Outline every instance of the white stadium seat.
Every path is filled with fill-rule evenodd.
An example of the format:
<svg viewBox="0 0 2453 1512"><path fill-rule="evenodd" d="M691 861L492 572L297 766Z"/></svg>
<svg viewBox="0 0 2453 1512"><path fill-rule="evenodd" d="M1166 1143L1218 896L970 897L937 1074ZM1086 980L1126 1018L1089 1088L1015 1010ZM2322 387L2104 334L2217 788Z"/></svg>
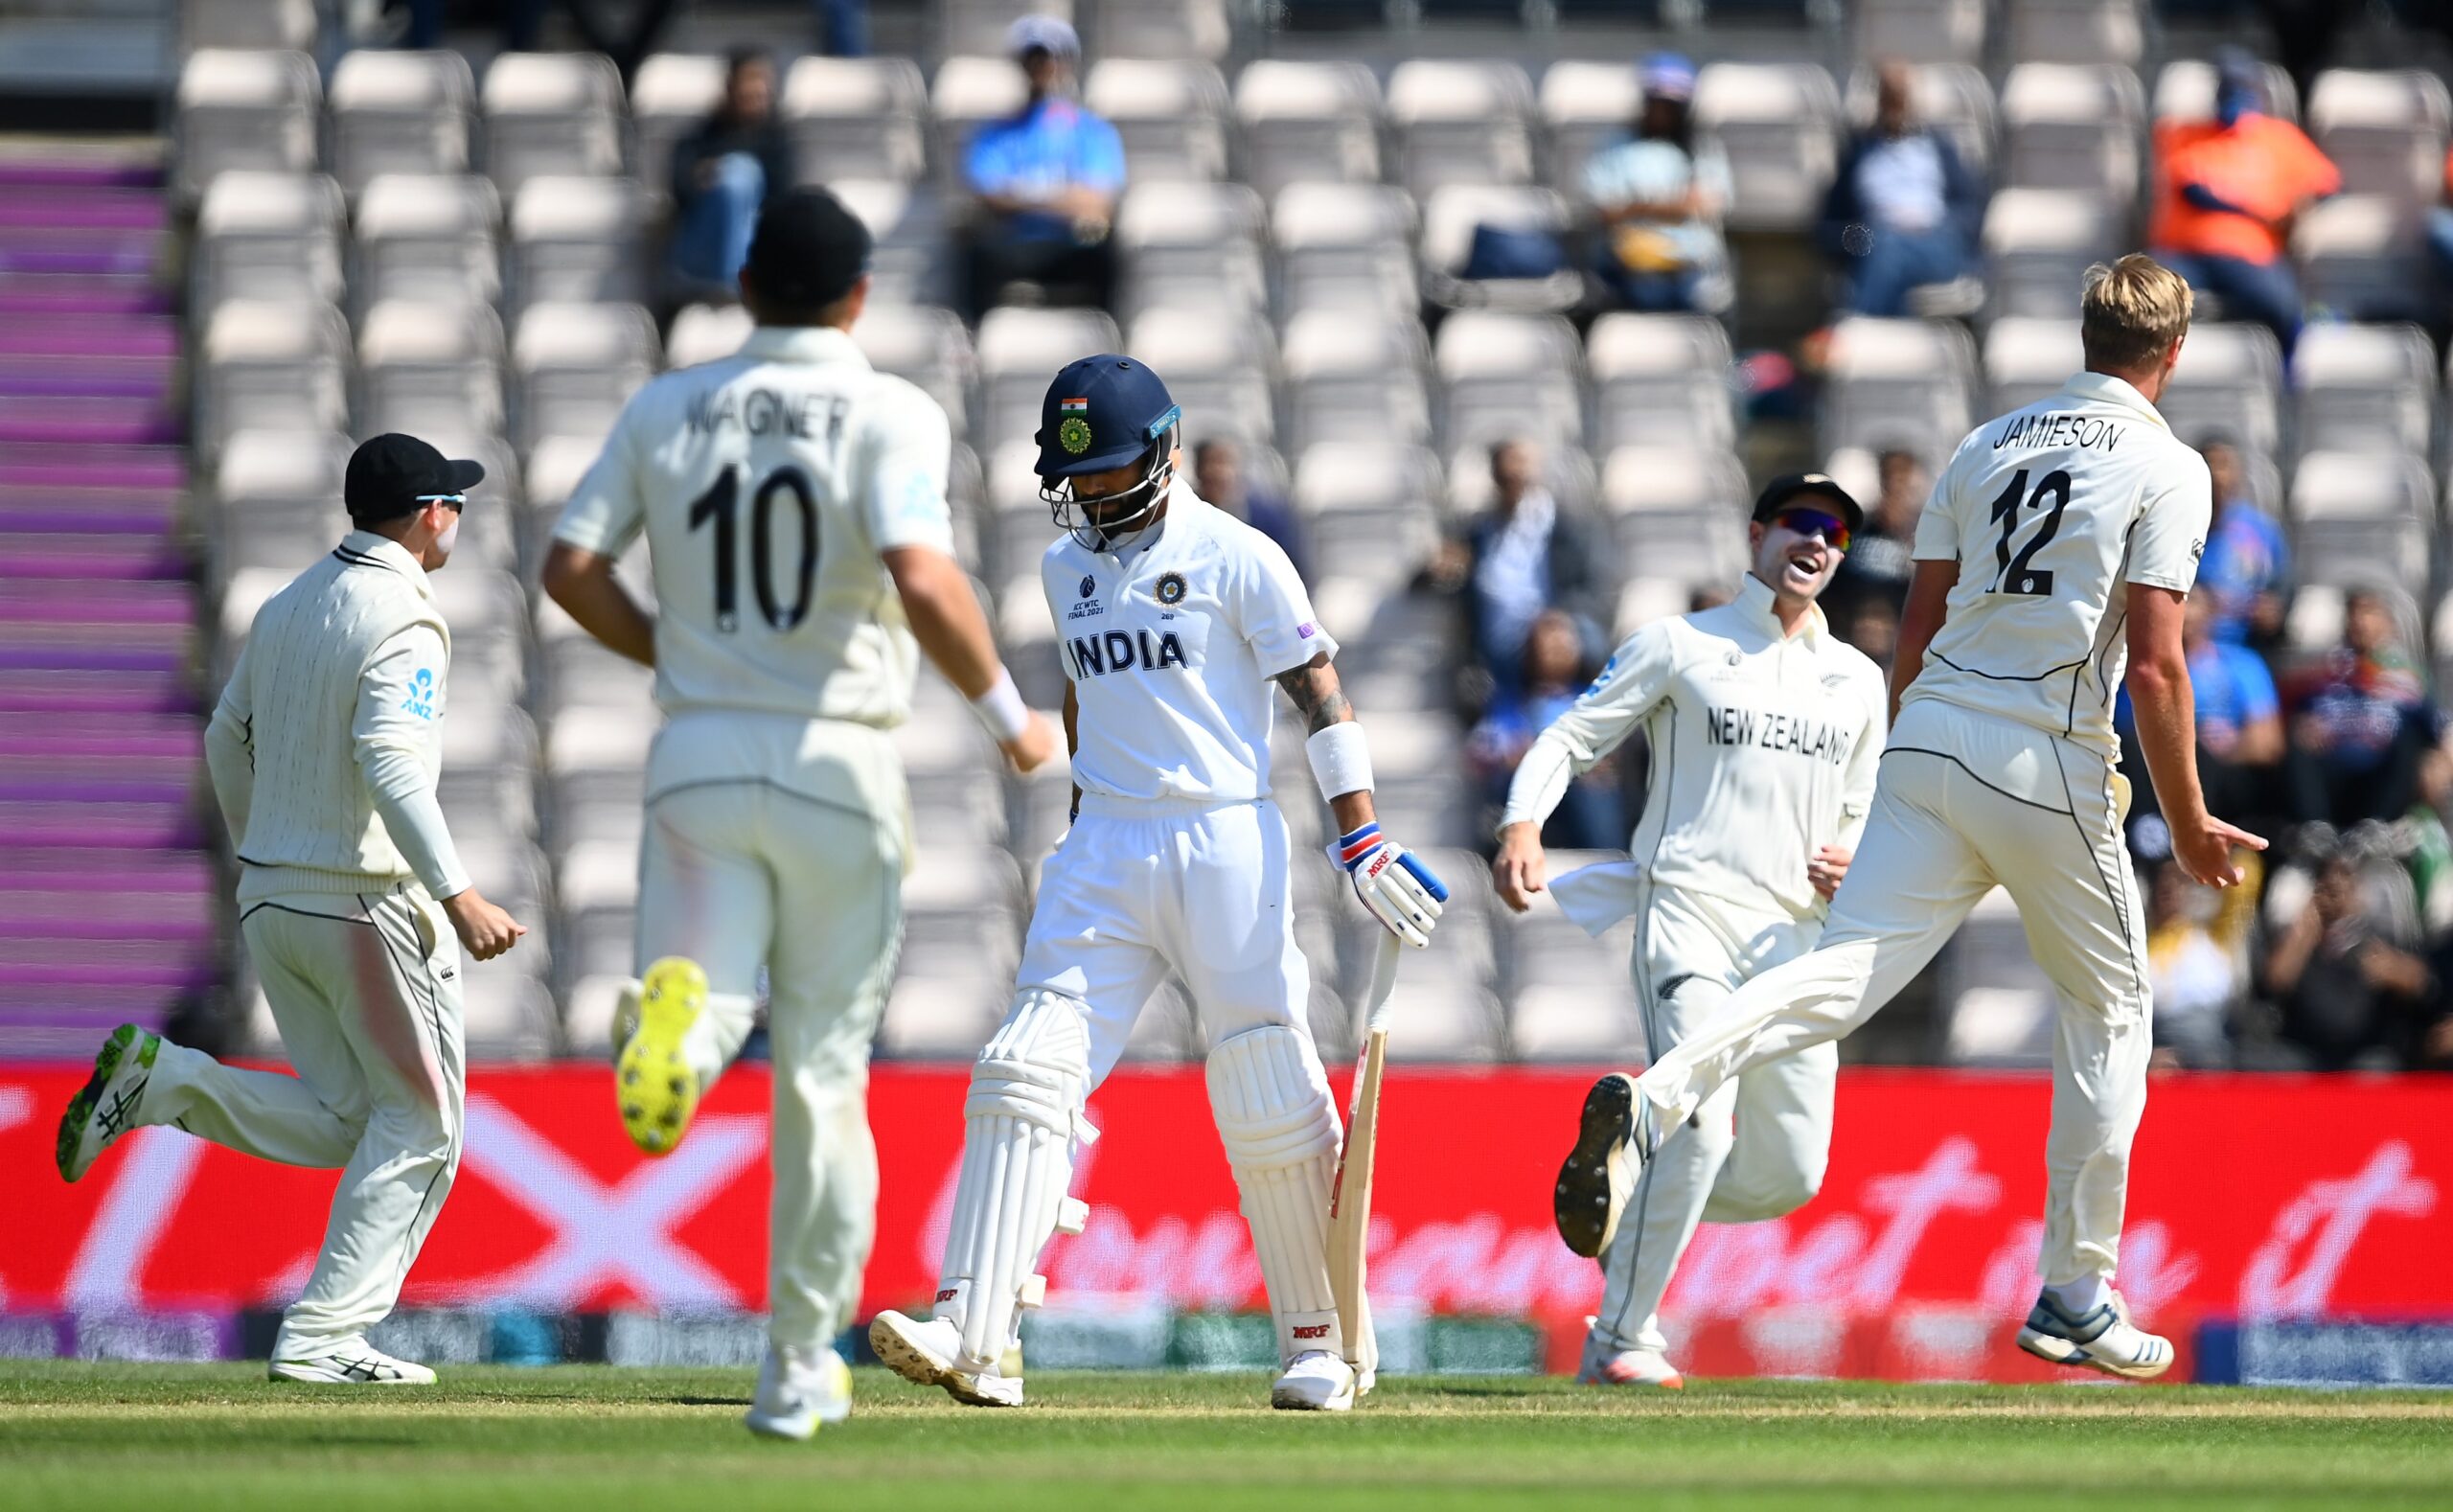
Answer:
<svg viewBox="0 0 2453 1512"><path fill-rule="evenodd" d="M1713 63L1699 74L1693 106L1697 130L1717 140L1729 158L1735 196L1725 218L1731 230L1795 232L1812 225L1836 168L1841 113L1838 92L1827 72L1813 64Z"/></svg>
<svg viewBox="0 0 2453 1512"><path fill-rule="evenodd" d="M1081 357L1120 350L1120 336L1112 321L1096 311L1003 308L991 310L975 333L980 390L974 435L976 444L989 447L1032 436L1039 429L1042 402L1051 377L1066 364Z"/></svg>
<svg viewBox="0 0 2453 1512"><path fill-rule="evenodd" d="M917 66L907 59L805 57L795 61L785 79L778 114L793 140L798 169L805 182L827 182L846 178L909 181L919 178L925 167L925 94Z"/></svg>
<svg viewBox="0 0 2453 1512"><path fill-rule="evenodd" d="M1581 197L1586 166L1598 149L1628 135L1643 97L1633 63L1564 57L1545 70L1540 86L1539 108L1548 146L1545 158L1547 181L1565 195Z"/></svg>
<svg viewBox="0 0 2453 1512"><path fill-rule="evenodd" d="M1419 197L1446 185L1511 185L1527 183L1534 177L1530 120L1533 99L1531 84L1521 67L1511 62L1451 61L1415 58L1400 62L1389 75L1387 102L1388 122L1397 147L1396 178Z"/></svg>
<svg viewBox="0 0 2453 1512"><path fill-rule="evenodd" d="M1226 159L1226 86L1217 68L1205 62L1109 57L1091 67L1084 82L1085 105L1115 126L1124 146L1130 177L1135 181L1213 180L1224 176Z"/></svg>
<svg viewBox="0 0 2453 1512"><path fill-rule="evenodd" d="M738 305L721 306L692 305L677 312L667 333L666 363L668 368L683 368L717 360L736 355L755 325L747 311Z"/></svg>
<svg viewBox="0 0 2453 1512"><path fill-rule="evenodd" d="M1713 450L1735 446L1732 355L1725 328L1705 317L1615 312L1596 319L1586 335L1586 356L1593 387L1593 445L1603 450L1623 445L1682 443Z"/></svg>
<svg viewBox="0 0 2453 1512"><path fill-rule="evenodd" d="M2424 331L2415 326L2363 326L2330 324L2308 327L2295 348L2289 376L2295 392L2296 440L2302 451L2343 450L2428 457L2434 435L2438 393L2434 350Z"/></svg>
<svg viewBox="0 0 2453 1512"><path fill-rule="evenodd" d="M1101 54L1109 57L1163 59L1194 59L1215 63L1227 53L1232 39L1226 0L1096 0L1093 27Z"/></svg>
<svg viewBox="0 0 2453 1512"><path fill-rule="evenodd" d="M2441 199L2449 123L2453 123L2453 106L2442 80L2419 71L2362 71L2330 68L2318 76L2307 103L2308 133L2342 172L2345 194L2389 195L2410 209L2435 205Z"/></svg>
<svg viewBox="0 0 2453 1512"><path fill-rule="evenodd" d="M209 453L241 428L322 432L345 428L348 418L347 380L350 345L348 329L336 308L320 301L229 300L219 304L205 323L200 381L197 392L199 440Z"/></svg>
<svg viewBox="0 0 2453 1512"><path fill-rule="evenodd" d="M1974 424L1974 350L1965 331L1948 323L1849 317L1833 329L1820 424L1821 450L1826 452L1853 445L1871 448L1903 444L1928 456L1948 455Z"/></svg>
<svg viewBox="0 0 2453 1512"><path fill-rule="evenodd" d="M1428 380L1429 354L1418 322L1365 317L1364 313L1319 309L1297 314L1288 324L1280 355L1285 379L1285 439L1290 453L1299 455L1320 442L1362 440L1416 447L1431 439L1432 412Z"/></svg>
<svg viewBox="0 0 2453 1512"><path fill-rule="evenodd" d="M185 200L195 201L219 173L233 169L303 173L315 168L317 151L317 115L321 101L321 82L311 58L300 52L206 49L192 54L181 67L175 96L177 144L175 186Z"/></svg>
<svg viewBox="0 0 2453 1512"><path fill-rule="evenodd" d="M2086 268L2116 254L2118 218L2102 197L2083 190L2009 189L1999 190L1987 204L1982 235L1993 312L2002 317L2075 318L2078 310Z"/></svg>
<svg viewBox="0 0 2453 1512"><path fill-rule="evenodd" d="M608 435L628 397L659 369L658 349L653 323L647 310L638 306L545 302L529 305L520 315L512 342L512 365L518 398L516 437L523 449L550 437L585 437Z"/></svg>
<svg viewBox="0 0 2453 1512"><path fill-rule="evenodd" d="M1542 188L1482 184L1450 184L1432 193L1424 209L1421 247L1424 290L1431 302L1453 308L1482 307L1524 313L1553 312L1572 308L1584 294L1584 278L1570 264L1544 278L1464 278L1477 229L1489 226L1547 236L1564 247L1571 223L1565 199L1555 192Z"/></svg>
<svg viewBox="0 0 2453 1512"><path fill-rule="evenodd" d="M1983 411L1989 416L2009 413L2056 392L2084 366L2079 324L2075 312L2067 318L2006 315L1994 321L1985 333L1983 360L1987 394Z"/></svg>
<svg viewBox="0 0 2453 1512"><path fill-rule="evenodd" d="M1859 0L1852 6L1855 56L1863 59L1896 58L1918 63L1974 63L1980 60L1985 37L1985 0Z"/></svg>
<svg viewBox="0 0 2453 1512"><path fill-rule="evenodd" d="M1582 438L1581 353L1570 326L1556 317L1514 315L1483 310L1462 310L1443 322L1433 346L1434 363L1443 391L1442 438L1451 448L1519 436L1546 447L1575 444Z"/></svg>
<svg viewBox="0 0 2453 1512"><path fill-rule="evenodd" d="M2338 318L2356 321L2432 320L2436 309L2417 208L2389 195L2353 194L2334 196L2310 207L2293 224L2290 254L2300 267L2304 300L2333 311Z"/></svg>
<svg viewBox="0 0 2453 1512"><path fill-rule="evenodd" d="M1735 581L1747 566L1746 527L1749 501L1745 476L1730 454L1679 447L1621 447L1611 452L1602 469L1601 496L1624 571L1663 578L1688 585L1722 585Z"/></svg>
<svg viewBox="0 0 2453 1512"><path fill-rule="evenodd" d="M1381 101L1377 79L1360 63L1262 58L1248 64L1236 80L1233 103L1241 141L1242 177L1264 195L1273 195L1295 182L1367 183L1379 178L1378 119Z"/></svg>
<svg viewBox="0 0 2453 1512"><path fill-rule="evenodd" d="M2176 435L2189 442L2212 432L2227 435L2248 451L2270 457L2279 451L2281 439L2282 366L2280 349L2273 334L2263 327L2237 323L2204 323L2191 326L2172 379L2157 406Z"/></svg>
<svg viewBox="0 0 2453 1512"><path fill-rule="evenodd" d="M490 308L388 300L371 309L361 327L358 343L359 401L355 411L360 427L369 432L394 431L425 436L441 431L498 433L505 418L502 379L503 339L500 322Z"/></svg>
<svg viewBox="0 0 2453 1512"><path fill-rule="evenodd" d="M1197 440L1223 437L1248 445L1269 445L1275 439L1272 376L1275 361L1266 324L1219 319L1215 311L1177 309L1149 309L1135 318L1124 347L1163 377L1170 394L1184 411L1186 438Z"/></svg>
<svg viewBox="0 0 2453 1512"><path fill-rule="evenodd" d="M1911 67L1913 113L1921 124L1937 129L1950 140L1970 171L1982 175L1987 172L1997 153L1998 113L1991 86L1982 71L1965 63L1931 62ZM1870 128L1878 103L1878 79L1874 69L1862 66L1850 75L1845 98L1845 114L1853 128Z"/></svg>
<svg viewBox="0 0 2453 1512"><path fill-rule="evenodd" d="M2024 61L2010 70L2000 98L2004 139L2001 184L2011 187L2084 191L2124 209L2138 195L2143 168L2143 102L2136 76L2124 68Z"/></svg>
<svg viewBox="0 0 2453 1512"><path fill-rule="evenodd" d="M342 289L341 231L345 207L336 184L320 174L231 171L218 175L204 195L196 227L195 306L203 311L228 297L337 299Z"/></svg>
<svg viewBox="0 0 2453 1512"><path fill-rule="evenodd" d="M2142 0L2006 0L2006 57L2051 63L2136 65L2144 50L2144 6Z"/></svg>
<svg viewBox="0 0 2453 1512"><path fill-rule="evenodd" d="M513 195L530 178L549 174L578 175L617 173L622 166L622 123L626 110L620 77L609 58L594 53L508 53L497 56L487 69L479 100L486 126L486 172L505 195Z"/></svg>
<svg viewBox="0 0 2453 1512"><path fill-rule="evenodd" d="M355 255L350 288L352 302L361 311L387 297L491 305L500 292L499 199L490 180L472 176L385 174L371 180L360 194L355 220Z"/></svg>
<svg viewBox="0 0 2453 1512"><path fill-rule="evenodd" d="M507 295L514 306L545 300L641 303L647 288L643 237L648 201L636 182L617 178L549 175L528 179L511 205Z"/></svg>
<svg viewBox="0 0 2453 1512"><path fill-rule="evenodd" d="M2152 116L2157 123L2208 121L2215 115L2218 76L2214 63L2201 59L2177 58L2166 63L2157 78L2152 97ZM2296 123L2299 119L2299 103L2290 73L2279 63L2266 62L2259 65L2263 80L2263 113Z"/></svg>
<svg viewBox="0 0 2453 1512"><path fill-rule="evenodd" d="M1392 186L1299 182L1279 192L1272 207L1271 231L1278 262L1280 311L1289 318L1316 309L1375 313L1387 318L1416 321L1418 309L1412 241L1415 219L1412 199Z"/></svg>
<svg viewBox="0 0 2453 1512"><path fill-rule="evenodd" d="M1263 210L1257 195L1244 184L1137 183L1127 191L1116 212L1115 240L1123 268L1121 307L1130 313L1159 308L1205 309L1215 317L1235 319L1259 310L1266 302L1267 288L1261 247Z"/></svg>
<svg viewBox="0 0 2453 1512"><path fill-rule="evenodd" d="M332 172L353 196L379 172L455 173L466 172L470 162L470 136L475 85L467 60L455 52L389 52L360 49L344 54L332 74L330 89Z"/></svg>

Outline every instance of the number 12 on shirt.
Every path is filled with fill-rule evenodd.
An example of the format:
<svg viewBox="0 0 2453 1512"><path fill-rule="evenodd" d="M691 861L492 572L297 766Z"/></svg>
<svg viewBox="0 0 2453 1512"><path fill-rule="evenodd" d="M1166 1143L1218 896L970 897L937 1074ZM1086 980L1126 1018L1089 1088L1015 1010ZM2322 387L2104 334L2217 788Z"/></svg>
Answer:
<svg viewBox="0 0 2453 1512"><path fill-rule="evenodd" d="M1989 591L2044 597L2052 593L2054 575L2051 570L2031 568L2032 558L2056 536L2070 501L2073 479L2068 471L2056 470L2038 480L2031 494L2028 490L2029 470L2021 468L1990 507L1990 518L2002 528L1996 546L1997 571ZM2012 542L2021 523L2020 507L2023 496L2030 513L2044 508L2048 494L2052 502L2040 526L2013 557Z"/></svg>

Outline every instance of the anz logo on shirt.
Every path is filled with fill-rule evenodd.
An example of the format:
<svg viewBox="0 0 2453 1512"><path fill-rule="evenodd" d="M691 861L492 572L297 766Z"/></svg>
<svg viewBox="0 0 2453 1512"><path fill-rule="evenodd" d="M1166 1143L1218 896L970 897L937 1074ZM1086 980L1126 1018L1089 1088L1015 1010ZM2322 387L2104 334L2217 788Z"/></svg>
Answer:
<svg viewBox="0 0 2453 1512"><path fill-rule="evenodd" d="M1132 632L1117 630L1071 638L1066 644L1067 658L1072 662L1076 680L1125 671L1157 671L1191 665L1181 640L1174 630L1154 635L1147 629Z"/></svg>
<svg viewBox="0 0 2453 1512"><path fill-rule="evenodd" d="M432 670L421 668L414 674L407 695L400 706L402 711L427 721L435 719L436 681Z"/></svg>

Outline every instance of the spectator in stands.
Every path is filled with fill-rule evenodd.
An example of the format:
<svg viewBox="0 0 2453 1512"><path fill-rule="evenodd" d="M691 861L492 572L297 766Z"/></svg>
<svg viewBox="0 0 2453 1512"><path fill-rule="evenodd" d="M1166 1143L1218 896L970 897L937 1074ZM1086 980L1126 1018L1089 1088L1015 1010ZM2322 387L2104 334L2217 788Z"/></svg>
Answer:
<svg viewBox="0 0 2453 1512"><path fill-rule="evenodd" d="M2281 776L2286 745L2278 688L2263 659L2249 648L2214 636L2215 604L2207 593L2190 593L2184 609L2183 643L2194 701L2197 767L2207 802L2250 823L2279 813L2285 804ZM2115 722L2122 746L2124 767L2134 774L2132 828L2161 811L2136 740L2126 690L2118 695Z"/></svg>
<svg viewBox="0 0 2453 1512"><path fill-rule="evenodd" d="M2428 978L2427 963L2365 901L2358 870L2349 856L2337 850L2320 861L2308 902L2276 934L2265 959L2266 987L2281 1012L2281 1037L2312 1069L2392 1068L2415 1050Z"/></svg>
<svg viewBox="0 0 2453 1512"><path fill-rule="evenodd" d="M1121 137L1111 124L1089 112L1068 94L1081 48L1072 26L1051 17L1033 15L1016 21L1008 34L1008 49L1028 80L1028 100L1016 116L985 125L974 134L964 158L964 175L975 201L969 246L971 315L974 322L1017 285L1031 302L1110 305L1114 277L1112 227L1116 204L1127 178Z"/></svg>
<svg viewBox="0 0 2453 1512"><path fill-rule="evenodd" d="M2325 822L2341 831L2368 819L2394 820L2408 813L2418 793L2420 763L2432 736L2432 722L2419 671L2396 635L2393 615L2379 593L2357 588L2346 596L2344 642L2291 682L2289 749L2285 766L2294 818L2302 822Z"/></svg>
<svg viewBox="0 0 2453 1512"><path fill-rule="evenodd" d="M1495 496L1492 511L1469 523L1462 535L1446 541L1422 575L1425 587L1461 595L1475 685L1465 689L1468 706L1484 707L1491 692L1504 694L1521 689L1526 641L1536 620L1552 607L1566 613L1589 653L1599 648L1611 618L1612 587L1600 568L1601 545L1585 523L1563 510L1541 481L1542 458L1528 442L1505 439L1490 447L1490 462Z"/></svg>
<svg viewBox="0 0 2453 1512"><path fill-rule="evenodd" d="M1864 316L1895 317L1909 313L1908 295L1913 287L1952 283L1972 271L1986 194L1946 135L1916 121L1913 100L1914 77L1907 64L1891 60L1880 67L1874 126L1851 138L1824 201L1819 236L1845 279L1842 309Z"/></svg>
<svg viewBox="0 0 2453 1512"><path fill-rule="evenodd" d="M2166 860L2152 868L2146 903L2148 973L2152 986L2154 1063L2164 1067L2221 1068L2232 1065L2232 1020L2247 1000L2247 939L2256 907L2254 886L2216 891L2193 882L2178 865Z"/></svg>
<svg viewBox="0 0 2453 1512"><path fill-rule="evenodd" d="M1894 447L1882 451L1877 458L1879 488L1875 503L1845 558L1823 601L1826 612L1837 625L1854 620L1864 601L1870 598L1885 601L1894 624L1905 604L1909 582L1914 573L1913 549L1917 522L1930 489L1930 477L1923 460L1913 451Z"/></svg>
<svg viewBox="0 0 2453 1512"><path fill-rule="evenodd" d="M1244 470L1241 446L1232 440L1215 438L1199 443L1193 449L1195 492L1203 499L1257 529L1284 550L1299 577L1307 576L1297 518L1286 500L1250 488Z"/></svg>
<svg viewBox="0 0 2453 1512"><path fill-rule="evenodd" d="M675 209L668 259L677 299L724 303L737 297L737 280L764 204L770 196L794 187L793 145L774 114L777 76L773 59L760 50L742 48L729 57L722 101L716 111L674 147L669 186Z"/></svg>
<svg viewBox="0 0 2453 1512"><path fill-rule="evenodd" d="M2227 438L2215 435L2198 443L2212 478L2214 511L2197 578L2198 596L2212 600L2212 633L2217 640L2269 647L2281 636L2290 566L2288 543L2281 525L2254 501L2240 450Z"/></svg>
<svg viewBox="0 0 2453 1512"><path fill-rule="evenodd" d="M1603 236L1593 271L1617 304L1638 310L1717 313L1729 308L1734 290L1719 222L1733 190L1729 163L1717 144L1696 142L1690 111L1697 75L1691 62L1678 54L1661 53L1641 64L1643 103L1629 136L1596 151L1585 170L1585 191L1599 216Z"/></svg>
<svg viewBox="0 0 2453 1512"><path fill-rule="evenodd" d="M1574 620L1558 609L1547 609L1536 618L1526 638L1522 674L1515 688L1500 694L1468 735L1466 755L1489 821L1476 826L1476 833L1488 837L1504 804L1514 770L1540 733L1572 703L1594 673ZM1621 802L1615 757L1609 757L1570 782L1561 803L1542 828L1543 845L1555 849L1599 849L1625 846L1630 829Z"/></svg>
<svg viewBox="0 0 2453 1512"><path fill-rule="evenodd" d="M2149 243L2157 259L2223 302L2230 317L2255 320L2274 330L2288 355L2303 323L2302 295L2286 252L2292 223L2304 207L2341 188L2339 171L2295 125L2264 113L2259 65L2246 53L2228 49L2218 62L2216 115L2212 121L2166 121L2156 127L2156 180Z"/></svg>

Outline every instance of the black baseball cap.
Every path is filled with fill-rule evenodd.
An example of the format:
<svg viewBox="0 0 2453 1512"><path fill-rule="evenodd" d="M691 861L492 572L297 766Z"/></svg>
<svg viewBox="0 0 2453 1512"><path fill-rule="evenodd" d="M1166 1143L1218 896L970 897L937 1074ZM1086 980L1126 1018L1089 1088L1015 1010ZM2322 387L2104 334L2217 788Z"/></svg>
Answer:
<svg viewBox="0 0 2453 1512"><path fill-rule="evenodd" d="M867 226L824 188L803 186L769 198L761 212L744 268L760 298L810 309L826 306L844 296L868 269L873 241Z"/></svg>
<svg viewBox="0 0 2453 1512"><path fill-rule="evenodd" d="M1830 476L1820 472L1797 472L1777 477L1761 492L1754 506L1752 517L1755 521L1768 521L1800 498L1821 498L1835 507L1852 533L1863 530L1864 512L1856 500Z"/></svg>
<svg viewBox="0 0 2453 1512"><path fill-rule="evenodd" d="M384 521L414 514L423 498L462 494L484 479L486 470L475 461L447 458L430 444L405 434L384 433L365 441L354 452L345 470L344 501L351 517L365 524Z"/></svg>

